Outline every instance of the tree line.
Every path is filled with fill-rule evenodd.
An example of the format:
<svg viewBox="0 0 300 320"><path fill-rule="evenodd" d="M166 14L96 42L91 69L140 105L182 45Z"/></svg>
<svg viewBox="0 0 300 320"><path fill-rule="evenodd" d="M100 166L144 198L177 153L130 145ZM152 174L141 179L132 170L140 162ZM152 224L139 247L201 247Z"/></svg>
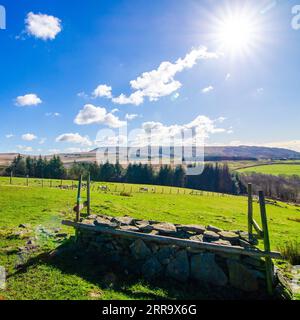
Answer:
<svg viewBox="0 0 300 320"><path fill-rule="evenodd" d="M252 183L254 193L257 194L260 190L264 191L265 195L270 198L283 201L288 202L300 203L300 177L296 175L290 176L284 175L276 176L257 173L250 173L241 175L241 179L246 186L248 183Z"/></svg>
<svg viewBox="0 0 300 320"><path fill-rule="evenodd" d="M33 158L29 156L25 158L19 155L4 172L5 175L10 175L12 171L14 176L26 176L38 178L61 179L78 179L79 175L87 176L89 173L93 181L130 183L135 184L143 184L182 187L201 190L232 194L243 194L247 191L245 187L237 174L231 172L226 164L205 164L202 175L191 176L187 175L184 167L180 165L176 167L166 165L156 168L147 164L130 164L125 168L118 163L114 164L108 162L103 164L91 163L82 163L74 162L67 170L64 166L59 156L54 156L49 160L41 157Z"/></svg>

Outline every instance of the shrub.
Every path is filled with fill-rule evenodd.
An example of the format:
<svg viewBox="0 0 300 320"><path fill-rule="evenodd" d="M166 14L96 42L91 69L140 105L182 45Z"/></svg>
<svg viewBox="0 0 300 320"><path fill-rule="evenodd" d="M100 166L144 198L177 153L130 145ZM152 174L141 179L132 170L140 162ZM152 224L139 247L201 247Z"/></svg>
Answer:
<svg viewBox="0 0 300 320"><path fill-rule="evenodd" d="M295 241L294 242L290 241L291 242L286 243L286 245L279 247L279 251L282 253L283 257L287 260L293 265L299 265L300 263L300 243L299 243Z"/></svg>

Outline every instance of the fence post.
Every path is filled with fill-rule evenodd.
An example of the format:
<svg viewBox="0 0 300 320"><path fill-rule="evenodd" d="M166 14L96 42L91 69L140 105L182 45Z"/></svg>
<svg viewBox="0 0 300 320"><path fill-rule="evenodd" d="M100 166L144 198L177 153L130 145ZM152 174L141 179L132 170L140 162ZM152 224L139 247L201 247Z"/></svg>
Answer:
<svg viewBox="0 0 300 320"><path fill-rule="evenodd" d="M10 185L12 185L12 184L13 170L12 172L11 170L10 179Z"/></svg>
<svg viewBox="0 0 300 320"><path fill-rule="evenodd" d="M250 182L248 185L248 227L249 241L251 241L253 237L253 202L252 189L252 185Z"/></svg>
<svg viewBox="0 0 300 320"><path fill-rule="evenodd" d="M26 179L26 184L28 188L29 185L29 176L27 174Z"/></svg>
<svg viewBox="0 0 300 320"><path fill-rule="evenodd" d="M87 183L87 213L89 217L90 214L90 173L88 174Z"/></svg>
<svg viewBox="0 0 300 320"><path fill-rule="evenodd" d="M259 191L259 199L261 215L261 219L263 232L264 246L266 252L271 252L269 236L267 218L265 204L265 199L263 191ZM272 260L270 257L266 257L265 259L266 269L267 292L271 295L273 294L273 271Z"/></svg>
<svg viewBox="0 0 300 320"><path fill-rule="evenodd" d="M42 178L41 182L42 184L42 189L44 186L44 182Z"/></svg>
<svg viewBox="0 0 300 320"><path fill-rule="evenodd" d="M76 218L76 222L79 222L80 220L80 211L81 195L81 190L82 180L82 176L81 174L79 178L78 189L77 197Z"/></svg>

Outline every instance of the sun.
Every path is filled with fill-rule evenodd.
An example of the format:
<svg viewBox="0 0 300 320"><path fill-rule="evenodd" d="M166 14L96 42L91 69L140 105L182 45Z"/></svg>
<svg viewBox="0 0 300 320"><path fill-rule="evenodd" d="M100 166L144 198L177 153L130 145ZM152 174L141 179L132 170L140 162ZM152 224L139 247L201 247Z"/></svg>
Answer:
<svg viewBox="0 0 300 320"><path fill-rule="evenodd" d="M215 34L215 41L220 51L226 53L230 53L231 55L248 54L257 47L260 41L261 37L261 32L257 17L247 11L241 10L242 11L236 10L237 11L227 13L227 14L217 20Z"/></svg>

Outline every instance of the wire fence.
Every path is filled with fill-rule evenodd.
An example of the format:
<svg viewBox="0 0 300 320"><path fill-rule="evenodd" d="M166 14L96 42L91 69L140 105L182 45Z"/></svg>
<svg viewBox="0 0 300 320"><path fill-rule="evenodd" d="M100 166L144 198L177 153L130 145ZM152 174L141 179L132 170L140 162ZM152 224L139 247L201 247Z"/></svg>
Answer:
<svg viewBox="0 0 300 320"><path fill-rule="evenodd" d="M100 193L121 194L127 195L136 194L150 194L173 195L207 196L212 197L234 197L238 195L235 195L199 190L190 189L165 186L145 185L121 183L91 181L91 191ZM47 179L23 177L0 177L0 186L30 187L53 188L64 190L72 190L76 191L78 186L78 181L73 180L53 179ZM86 191L87 185L83 181L82 189Z"/></svg>

